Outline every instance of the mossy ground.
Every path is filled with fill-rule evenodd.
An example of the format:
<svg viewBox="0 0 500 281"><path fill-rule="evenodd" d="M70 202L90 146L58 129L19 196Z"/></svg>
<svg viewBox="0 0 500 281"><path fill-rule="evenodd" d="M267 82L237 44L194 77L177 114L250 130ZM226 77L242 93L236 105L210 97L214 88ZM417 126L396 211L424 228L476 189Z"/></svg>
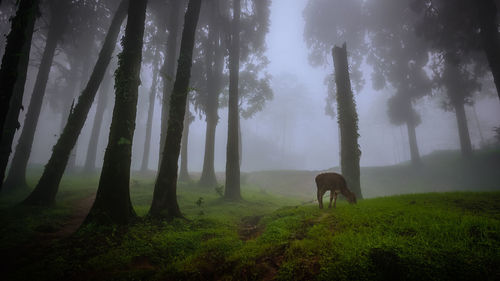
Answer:
<svg viewBox="0 0 500 281"><path fill-rule="evenodd" d="M343 201L338 202L336 209L319 210L316 203L307 203L304 197L282 196L255 186L248 185L243 188L244 201L232 202L223 200L214 189L204 189L192 184L180 184L179 189L179 204L187 220L151 221L146 216L151 200L154 178L147 175L134 175L131 187L132 200L139 219L128 227L98 227L92 224L67 237L48 238L44 235L63 227L72 213L74 203L93 194L97 185L97 175L89 176L74 175L64 178L57 205L47 209L12 207L12 203L24 196L23 191L0 199L1 240L0 247L4 258L13 257L10 261L2 263L3 280L280 280L500 280L500 192L458 192L413 194L360 200L357 205L350 205ZM34 169L33 178L38 174Z"/></svg>

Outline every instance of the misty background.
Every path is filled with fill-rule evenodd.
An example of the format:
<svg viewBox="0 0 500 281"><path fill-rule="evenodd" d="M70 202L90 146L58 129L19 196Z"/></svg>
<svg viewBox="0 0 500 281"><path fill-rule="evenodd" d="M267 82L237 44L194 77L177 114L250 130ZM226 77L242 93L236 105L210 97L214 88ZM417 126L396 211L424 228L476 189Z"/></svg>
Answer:
<svg viewBox="0 0 500 281"><path fill-rule="evenodd" d="M311 66L308 61L308 51L303 38L304 26L303 10L308 0L273 0L271 8L271 23L269 33L266 37L267 48L266 54L270 62L266 71L272 75L271 84L275 97L264 105L264 109L248 120L241 118L242 142L242 171L277 170L283 169L306 170L325 170L339 165L339 141L337 120L325 114L325 101L328 90L324 79L328 74L333 80L333 64L330 60L327 66L318 68ZM389 90L375 91L371 85L371 67L364 62L362 66L363 78L366 83L361 91L355 91L360 129L361 166L375 166L390 165L410 160L410 153L405 126L395 126L390 124L387 114L387 100L394 92ZM418 100L415 107L422 117L422 123L416 128L419 147L422 156L438 150L456 150L460 148L455 116L453 112L445 112L439 107L441 96L430 96ZM479 148L481 144L493 139L493 128L500 125L500 103L494 92L474 96L475 106L466 106L470 136L474 148ZM61 127L61 117L65 121L67 117L46 108L49 99L45 99L29 162L36 164L45 164L50 156L51 149L57 140ZM137 124L133 146L132 169L139 169L143 151L148 97L152 74L151 65L144 65L141 75L142 83L139 96ZM190 172L200 172L203 164L205 125L204 116L195 113L195 121L191 124L188 147ZM220 118L216 133L215 156L215 171L224 171L227 134L227 106L219 110ZM149 168L156 171L160 137L160 99L158 95L155 105ZM83 166L85 155L95 114L95 103L78 141L76 152L76 165ZM105 115L98 148L97 166L101 167L108 134L112 107L108 106ZM37 65L30 65L25 91L31 94L37 70ZM30 94L24 96L25 107L29 104ZM47 87L47 96L57 89ZM21 123L24 119L25 109L19 117ZM13 143L17 144L19 130Z"/></svg>

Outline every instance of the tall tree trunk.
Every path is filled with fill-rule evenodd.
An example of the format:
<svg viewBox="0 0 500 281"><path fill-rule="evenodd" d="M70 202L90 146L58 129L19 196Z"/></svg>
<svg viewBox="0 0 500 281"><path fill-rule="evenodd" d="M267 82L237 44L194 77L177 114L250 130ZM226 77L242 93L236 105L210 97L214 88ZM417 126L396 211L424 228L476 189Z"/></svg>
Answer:
<svg viewBox="0 0 500 281"><path fill-rule="evenodd" d="M37 14L39 1L37 0L21 0L19 4L18 10L15 17L11 21L11 30L8 36L0 70L0 173L0 191L2 188L6 170L11 152L12 145L15 133L20 126L18 121L19 113L22 108L22 102L29 61L29 57L33 32Z"/></svg>
<svg viewBox="0 0 500 281"><path fill-rule="evenodd" d="M224 62L224 49L222 45L219 8L219 1L217 0L210 6L211 10L209 36L209 42L207 50L206 62L207 66L207 87L208 95L206 107L206 122L205 149L202 173L199 184L202 186L211 187L217 186L217 181L214 168L215 142L216 129L219 117L218 115L219 99L221 80Z"/></svg>
<svg viewBox="0 0 500 281"><path fill-rule="evenodd" d="M51 16L45 48L42 57L32 95L21 134L13 157L12 164L5 182L5 187L10 189L19 188L27 188L26 177L26 171L28 162L41 109L49 75L56 47L64 32L67 22L66 11L67 7L61 8L59 7L67 5L62 0L51 3Z"/></svg>
<svg viewBox="0 0 500 281"><path fill-rule="evenodd" d="M123 50L119 57L119 64L115 76L115 103L107 148L104 157L104 162L95 201L85 222L95 222L101 224L126 224L136 216L130 200L130 172L132 145L135 128L135 123L137 107L138 89L140 82L140 75L147 0L132 0L128 9L128 19L124 37L122 41Z"/></svg>
<svg viewBox="0 0 500 281"><path fill-rule="evenodd" d="M7 38L7 42L0 69L0 132L4 132L4 128L12 97L14 96L16 84L20 84L24 85L28 65L26 60L29 55L36 16L38 12L38 0L21 0L15 17L11 20L11 30ZM19 110L14 107L14 111Z"/></svg>
<svg viewBox="0 0 500 281"><path fill-rule="evenodd" d="M98 98L97 102L97 106L92 129L89 143L86 156L86 160L84 166L84 173L91 173L95 171L97 151L98 143L100 138L100 134L103 120L104 113L106 109L108 100L109 93L111 89L112 81L112 75L108 72L105 76Z"/></svg>
<svg viewBox="0 0 500 281"><path fill-rule="evenodd" d="M469 159L472 155L472 147L468 127L464 104L463 102L454 102L453 105L455 110L457 122L459 136L462 156Z"/></svg>
<svg viewBox="0 0 500 281"><path fill-rule="evenodd" d="M171 1L171 7L169 12L168 27L167 26L168 34L166 49L165 61L161 71L163 75L163 94L161 104L162 104L161 113L160 149L158 165L158 170L160 169L166 135L169 115L170 97L173 87L174 76L176 71L177 63L176 61L177 57L179 42L179 31L181 27L182 13L184 6L184 0Z"/></svg>
<svg viewBox="0 0 500 281"><path fill-rule="evenodd" d="M77 92L77 88L81 82L79 80L83 79L83 75L80 69L81 62L76 62L74 67L71 68L71 75L68 81L68 86L64 89L65 95L65 100L63 104L63 107L61 111L61 116L60 133L61 135L67 122L69 116L74 105L75 92ZM73 171L75 162L75 149L70 153L70 158L68 162L67 169L69 171ZM82 75L77 75L80 73Z"/></svg>
<svg viewBox="0 0 500 281"><path fill-rule="evenodd" d="M78 145L78 139L72 150L70 153L70 156L67 164L66 171L69 172L75 172L77 167L76 161L77 157ZM80 84L78 90L78 92L82 91L84 81L88 81L89 77L89 74L91 66L90 59L87 59L84 63L81 74L80 79ZM93 59L94 46L93 41L92 43L90 39L91 44L87 44L86 49L89 53L89 57ZM74 104L75 91L73 91L71 97L72 104ZM68 112L68 117L70 113L71 112Z"/></svg>
<svg viewBox="0 0 500 281"><path fill-rule="evenodd" d="M230 73L228 111L228 133L226 159L226 180L225 193L224 195L226 199L237 200L241 199L240 182L239 147L238 127L239 123L239 111L238 92L239 78L240 40L240 24L241 0L233 0L233 17L232 30L229 69Z"/></svg>
<svg viewBox="0 0 500 281"><path fill-rule="evenodd" d="M241 119L239 115L238 120L238 158L239 162L238 162L241 169L242 161L242 140L241 123Z"/></svg>
<svg viewBox="0 0 500 281"><path fill-rule="evenodd" d="M151 139L152 126L153 120L154 106L156 94L158 78L158 65L159 53L160 52L156 51L153 69L153 75L149 98L149 104L147 122L146 127L146 131L144 149L142 162L141 169L142 172L146 172L148 169L150 149Z"/></svg>
<svg viewBox="0 0 500 281"><path fill-rule="evenodd" d="M184 182L188 182L191 180L189 175L188 168L188 151L189 129L192 117L189 107L189 103L185 106L187 106L185 115L184 120L184 125L181 142L181 164L179 174L179 181Z"/></svg>
<svg viewBox="0 0 500 281"><path fill-rule="evenodd" d="M102 49L91 76L84 90L80 96L77 104L71 111L66 125L61 135L53 149L52 154L36 187L24 203L32 205L49 205L54 203L58 188L69 158L70 153L77 141L95 97L95 96L105 74L115 47L121 24L125 18L128 5L128 0L124 0L120 5L113 19ZM140 63L141 54L135 55L136 49L131 49L132 53ZM124 51L122 59L125 60L128 53ZM137 65L132 65L132 72L136 71ZM123 108L132 107L127 104L123 104ZM118 172L116 173L117 179L121 179ZM122 161L122 158L117 157L116 161ZM134 86L131 81L131 85L126 84L123 86ZM142 38L139 47L142 48ZM140 30L134 30L132 32L140 32ZM124 158L122 163L127 163ZM130 129L125 126L126 131ZM121 183L119 180L114 183ZM122 120L126 120L124 115ZM122 139L118 138L117 142Z"/></svg>
<svg viewBox="0 0 500 281"><path fill-rule="evenodd" d="M164 150L155 185L152 204L149 213L151 217L162 217L167 218L182 217L177 200L177 182L178 162L183 128L183 124L187 101L188 90L191 70L196 28L199 16L201 4L201 0L189 0L188 8L185 15L184 28L182 34L179 62L175 81L170 101L170 107L167 134L165 139Z"/></svg>
<svg viewBox="0 0 500 281"><path fill-rule="evenodd" d="M410 150L411 161L413 166L416 167L420 166L422 164L419 152L416 135L416 126L415 126L413 121L409 119L406 123L408 132L408 135Z"/></svg>
<svg viewBox="0 0 500 281"><path fill-rule="evenodd" d="M361 152L358 143L358 116L356 110L356 106L351 86L348 67L347 50L345 42L342 48L335 46L332 51L335 70L335 79L337 87L338 122L340 127L341 151L341 171L347 182L349 189L356 194L357 198L362 198L360 182L360 168L359 164Z"/></svg>
<svg viewBox="0 0 500 281"><path fill-rule="evenodd" d="M482 43L494 80L499 98L500 98L500 41L497 20L497 13L498 11L494 0L477 0L478 16L480 27L480 34Z"/></svg>

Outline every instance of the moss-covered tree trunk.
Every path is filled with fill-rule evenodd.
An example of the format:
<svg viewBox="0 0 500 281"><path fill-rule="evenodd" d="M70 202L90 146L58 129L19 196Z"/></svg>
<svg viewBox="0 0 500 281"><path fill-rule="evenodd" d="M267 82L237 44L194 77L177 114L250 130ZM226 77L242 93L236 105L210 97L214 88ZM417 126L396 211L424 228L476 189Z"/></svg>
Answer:
<svg viewBox="0 0 500 281"><path fill-rule="evenodd" d="M193 117L189 109L189 104L188 102L184 119L184 126L182 135L181 146L181 164L179 174L179 181L184 182L189 182L191 179L189 175L188 168L188 154L189 132L189 128Z"/></svg>
<svg viewBox="0 0 500 281"><path fill-rule="evenodd" d="M358 139L358 117L349 75L348 62L346 43L341 47L335 46L332 51L335 70L335 80L337 88L337 96L338 120L340 131L341 167L341 171L347 182L349 189L356 194L357 198L362 198L360 182L360 164L359 166L361 152L359 148Z"/></svg>
<svg viewBox="0 0 500 281"><path fill-rule="evenodd" d="M160 168L161 162L166 135L168 124L170 101L170 97L173 87L173 83L177 65L177 57L179 46L179 42L180 38L179 33L182 26L182 17L185 0L176 0L171 2L167 27L168 35L167 40L165 60L162 70L163 80L163 89L161 114L160 149L159 154L158 171Z"/></svg>
<svg viewBox="0 0 500 281"><path fill-rule="evenodd" d="M233 16L231 41L231 45L229 55L229 69L230 73L229 88L228 113L228 132L226 158L226 181L224 198L232 200L237 200L241 199L240 182L239 145L239 136L238 132L239 118L239 99L238 95L239 75L240 43L240 24L241 0L233 0Z"/></svg>
<svg viewBox="0 0 500 281"><path fill-rule="evenodd" d="M113 78L111 74L106 74L106 76L104 79L103 84L100 88L99 94L97 102L97 106L93 124L91 132L91 136L87 150L86 158L84 166L84 173L91 173L95 171L96 164L97 150L98 145L100 138L101 129L104 115L107 105L111 88Z"/></svg>
<svg viewBox="0 0 500 281"><path fill-rule="evenodd" d="M63 34L68 21L66 14L69 8L63 0L50 2L51 15L45 48L43 53L30 102L20 137L15 151L10 169L4 185L6 189L27 188L26 177L26 171L37 126L42 106L49 75L57 45Z"/></svg>
<svg viewBox="0 0 500 281"><path fill-rule="evenodd" d="M184 28L182 34L181 45L176 76L173 89L170 100L170 107L168 125L163 152L162 158L155 185L152 204L149 213L151 217L164 218L182 217L177 200L177 180L178 164L185 112L186 108L189 83L192 64L192 58L194 46L196 29L200 12L201 0L189 0L188 8L185 15Z"/></svg>
<svg viewBox="0 0 500 281"><path fill-rule="evenodd" d="M128 4L128 0L124 0L120 5L113 19L98 59L91 76L75 107L71 111L66 125L61 135L53 149L52 154L37 185L33 191L24 202L24 204L37 205L49 205L54 203L58 188L69 158L71 151L74 147L83 127L97 92L105 74L116 44L121 25L126 15ZM140 63L140 53L139 55L139 65ZM133 84L127 86L133 87Z"/></svg>
<svg viewBox="0 0 500 281"><path fill-rule="evenodd" d="M147 0L131 0L128 10L128 18L124 37L122 41L123 50L119 57L118 68L115 74L115 102L108 143L104 157L104 161L95 201L85 221L86 223L93 222L100 224L110 223L115 224L127 224L136 215L130 200L130 172L132 145L135 128L138 94L138 88L140 84L140 75Z"/></svg>
<svg viewBox="0 0 500 281"><path fill-rule="evenodd" d="M0 189L1 191L4 180L6 169L11 152L12 145L15 133L19 126L18 117L21 110L30 52L32 38L36 16L38 12L38 0L21 0L19 4L18 10L15 16L11 21L11 30L8 36L0 71L0 174Z"/></svg>
<svg viewBox="0 0 500 281"><path fill-rule="evenodd" d="M480 34L483 48L485 52L494 80L499 98L500 98L500 42L497 19L498 10L494 0L477 0L478 14L480 29Z"/></svg>
<svg viewBox="0 0 500 281"><path fill-rule="evenodd" d="M160 52L156 51L154 60L153 65L153 72L152 83L149 96L149 100L148 113L146 127L145 141L144 146L143 157L141 165L141 171L145 173L148 169L150 150L151 138L153 119L154 108L158 79L158 74L159 70L158 67L159 53Z"/></svg>
<svg viewBox="0 0 500 281"><path fill-rule="evenodd" d="M224 62L224 49L222 44L220 20L219 7L219 1L217 0L210 7L209 43L207 49L206 63L207 67L207 90L208 94L206 106L206 123L205 148L202 173L199 184L202 186L211 187L217 186L217 181L214 168L215 144L216 129L219 117L218 114L220 87L221 89L221 80Z"/></svg>

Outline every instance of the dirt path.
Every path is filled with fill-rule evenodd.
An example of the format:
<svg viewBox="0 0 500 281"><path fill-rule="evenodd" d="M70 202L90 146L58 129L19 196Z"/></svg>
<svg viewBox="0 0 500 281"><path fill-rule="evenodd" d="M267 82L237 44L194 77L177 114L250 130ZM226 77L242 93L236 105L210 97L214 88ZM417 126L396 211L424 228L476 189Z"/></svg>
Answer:
<svg viewBox="0 0 500 281"><path fill-rule="evenodd" d="M93 203L95 199L96 194L95 193L84 198L80 199L74 201L72 208L72 213L70 217L63 223L62 227L54 232L46 233L40 233L41 238L45 238L51 240L64 238L74 233L80 226L83 222L91 208Z"/></svg>
<svg viewBox="0 0 500 281"><path fill-rule="evenodd" d="M9 249L5 249L2 253L2 261L0 264L0 272L3 272L6 276L19 270L23 267L23 265L32 263L36 261L38 257L43 256L45 252L51 248L55 240L67 238L68 237L78 230L78 229L83 222L91 207L95 198L95 194L76 200L73 203L71 215L62 223L62 226L54 231L45 232L41 231L35 233L31 239L22 245L17 245L13 248Z"/></svg>

